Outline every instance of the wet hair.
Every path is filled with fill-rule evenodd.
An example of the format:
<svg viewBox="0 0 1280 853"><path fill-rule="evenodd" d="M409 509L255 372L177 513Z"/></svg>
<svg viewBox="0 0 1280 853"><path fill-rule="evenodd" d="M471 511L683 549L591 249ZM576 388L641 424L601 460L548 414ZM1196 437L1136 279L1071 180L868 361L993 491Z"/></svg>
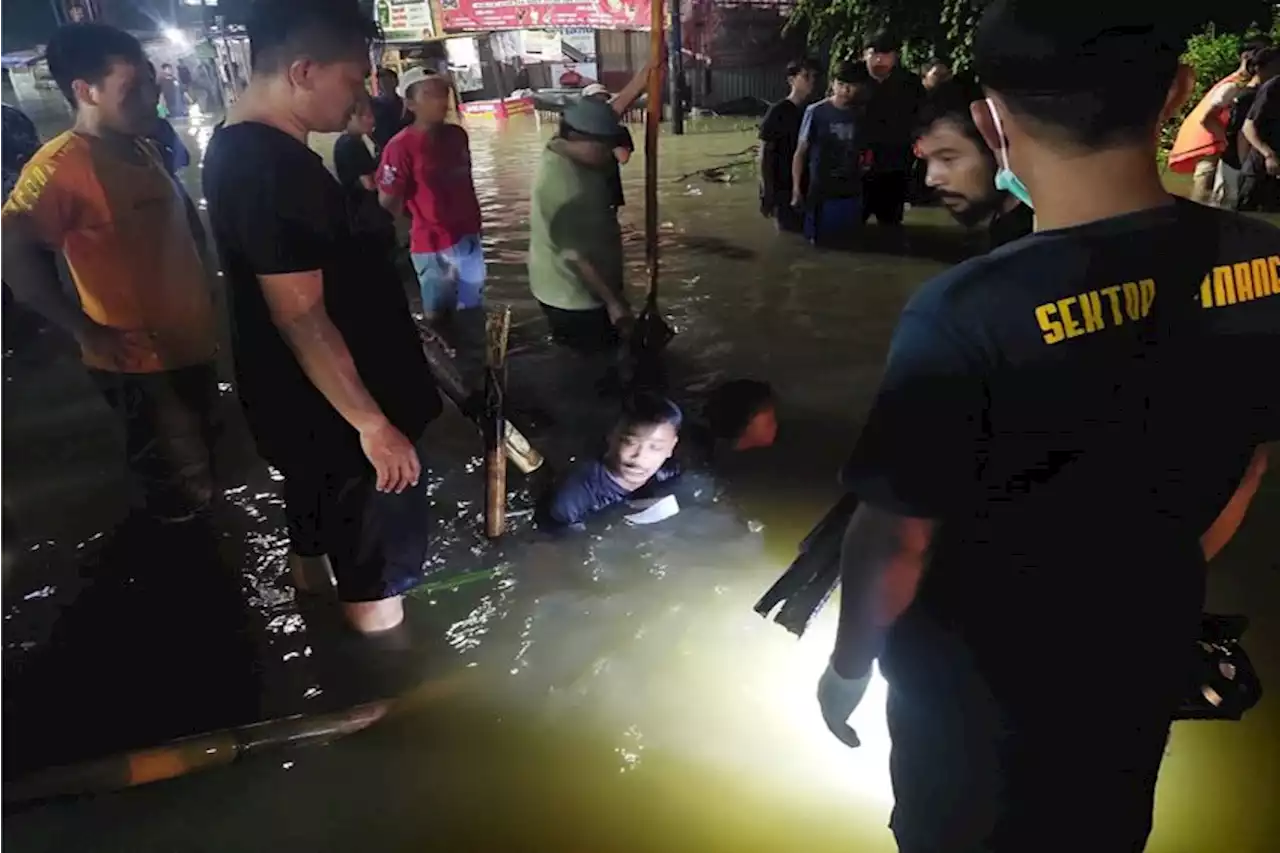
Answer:
<svg viewBox="0 0 1280 853"><path fill-rule="evenodd" d="M1280 59L1280 48L1272 47L1263 47L1250 54L1246 63L1246 71L1250 76L1258 74L1264 69L1273 65Z"/></svg>
<svg viewBox="0 0 1280 853"><path fill-rule="evenodd" d="M865 76L865 68L861 63L849 62L845 61L837 64L834 69L832 75L832 81L850 84L854 84L860 82Z"/></svg>
<svg viewBox="0 0 1280 853"><path fill-rule="evenodd" d="M984 14L974 35L974 67L982 86L1000 94L1008 109L1056 140L1073 148L1094 149L1153 141L1152 131L1176 74L1186 41L1185 28L1169 18L1169 10L1152 0L1082 0L1069 4L1030 0L996 0Z"/></svg>
<svg viewBox="0 0 1280 853"><path fill-rule="evenodd" d="M636 427L669 425L678 433L683 422L683 413L677 404L660 395L647 392L641 392L631 396L624 402L623 409L617 424L618 431L624 431Z"/></svg>
<svg viewBox="0 0 1280 853"><path fill-rule="evenodd" d="M108 75L113 60L120 59L142 66L146 66L147 60L140 42L127 32L102 23L73 23L57 29L46 47L46 58L50 72L62 93L72 105L77 105L72 83L77 80L83 80L91 84L98 84Z"/></svg>
<svg viewBox="0 0 1280 853"><path fill-rule="evenodd" d="M807 57L796 59L788 63L786 70L786 75L788 79L798 76L806 72L810 72L816 75L821 74L821 68L817 61Z"/></svg>
<svg viewBox="0 0 1280 853"><path fill-rule="evenodd" d="M714 389L708 396L705 408L706 419L714 437L731 440L737 439L756 415L774 405L775 398L771 386L762 380L746 379L735 379L726 382Z"/></svg>
<svg viewBox="0 0 1280 853"><path fill-rule="evenodd" d="M898 39L887 31L882 30L873 33L867 38L864 44L864 50L870 50L880 53L898 52L900 44Z"/></svg>
<svg viewBox="0 0 1280 853"><path fill-rule="evenodd" d="M973 82L960 78L954 78L937 85L925 98L917 118L916 137L923 136L939 121L949 121L955 124L983 151L994 159L994 155L986 144L972 116L970 105L983 97L981 89Z"/></svg>
<svg viewBox="0 0 1280 853"><path fill-rule="evenodd" d="M256 73L273 73L284 69L299 58L306 57L320 63L328 63L366 55L370 47L381 40L381 30L372 18L362 13L358 0L255 0L251 7L247 27L250 44L251 69Z"/></svg>

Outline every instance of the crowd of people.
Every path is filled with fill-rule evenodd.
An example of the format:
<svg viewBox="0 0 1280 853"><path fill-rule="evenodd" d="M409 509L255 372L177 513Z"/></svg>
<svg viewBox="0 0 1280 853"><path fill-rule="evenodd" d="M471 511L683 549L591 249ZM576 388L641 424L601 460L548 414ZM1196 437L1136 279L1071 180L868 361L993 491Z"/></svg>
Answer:
<svg viewBox="0 0 1280 853"><path fill-rule="evenodd" d="M860 60L835 67L828 96L815 101L822 69L806 59L789 68L790 94L761 123L761 212L821 245L845 242L874 214L880 226L901 229L908 198L925 190L964 225L987 224L992 249L926 282L901 314L879 391L841 479L861 503L844 538L839 638L817 692L826 725L849 745L857 741L846 721L865 693L877 658L889 683L895 834L902 851L1141 849L1149 832L1155 781L1201 616L1207 563L1239 526L1266 463L1265 443L1280 439L1280 389L1255 369L1280 355L1280 232L1265 223L1171 197L1156 165L1157 130L1191 93L1182 32L1122 2L998 0L987 9L973 41L978 88L933 62L922 80L899 66L895 41L878 34ZM249 18L252 76L208 145L201 178L229 302L237 394L260 455L283 475L292 574L301 590L333 589L352 628L378 634L403 621L402 594L420 582L427 555L427 499L418 447L442 407L396 263L396 217L410 217L409 252L428 325L457 328L484 306L485 264L467 131L450 120L450 84L431 70L381 71L371 98L369 48L379 32L354 0L256 0ZM99 23L64 26L48 43L49 70L75 111L75 124L26 161L3 208L3 278L22 299L78 340L87 369L126 431L128 459L150 513L178 524L210 510L217 434L217 323L200 225L153 139L162 84L133 36ZM556 341L584 356L610 352L635 323L624 292L620 169L635 147L620 122L648 69L621 93L589 92L571 104L538 162L530 207L529 281ZM604 455L576 467L539 512L548 527L566 528L671 479L686 413L661 394L644 393L625 406ZM1264 197L1280 167L1273 147L1275 51L1258 47L1243 62L1234 103L1255 91L1240 126L1242 207ZM777 431L769 388L744 384L720 408L732 447L771 444ZM336 132L335 178L307 142L311 132ZM66 257L80 301L62 290L48 251ZM1216 137L1198 159L1228 160ZM1111 666L1116 650L1141 666ZM1080 684L1105 701L1080 702Z"/></svg>

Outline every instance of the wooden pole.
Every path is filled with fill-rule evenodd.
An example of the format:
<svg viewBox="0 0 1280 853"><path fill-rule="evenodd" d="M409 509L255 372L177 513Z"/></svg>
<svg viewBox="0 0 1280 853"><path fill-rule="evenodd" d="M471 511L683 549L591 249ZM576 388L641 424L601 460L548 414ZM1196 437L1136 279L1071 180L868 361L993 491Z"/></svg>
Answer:
<svg viewBox="0 0 1280 853"><path fill-rule="evenodd" d="M662 79L663 73L662 51L663 47L664 0L651 0L650 56L645 135L645 237L646 257L651 301L656 293L659 269L657 184L658 180L658 144L663 105Z"/></svg>
<svg viewBox="0 0 1280 853"><path fill-rule="evenodd" d="M504 403L506 370L506 355L510 324L510 307L505 305L486 316L486 344L485 400L484 434L486 461L485 534L490 539L499 538L505 531L506 493L506 456Z"/></svg>

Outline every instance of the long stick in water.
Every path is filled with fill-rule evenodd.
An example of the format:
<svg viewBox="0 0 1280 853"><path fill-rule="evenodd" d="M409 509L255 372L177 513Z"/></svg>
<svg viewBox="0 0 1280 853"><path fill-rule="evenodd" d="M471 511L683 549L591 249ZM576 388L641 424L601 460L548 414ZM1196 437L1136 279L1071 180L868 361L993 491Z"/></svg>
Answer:
<svg viewBox="0 0 1280 853"><path fill-rule="evenodd" d="M505 305L486 316L486 352L484 433L486 457L486 484L485 529L487 538L498 539L505 531L506 505L506 459L504 400L505 391L506 355L510 325L510 307Z"/></svg>
<svg viewBox="0 0 1280 853"><path fill-rule="evenodd" d="M656 292L659 268L658 229L658 144L663 105L662 80L662 61L664 14L664 0L651 0L650 56L645 135L645 224L646 258L651 299Z"/></svg>

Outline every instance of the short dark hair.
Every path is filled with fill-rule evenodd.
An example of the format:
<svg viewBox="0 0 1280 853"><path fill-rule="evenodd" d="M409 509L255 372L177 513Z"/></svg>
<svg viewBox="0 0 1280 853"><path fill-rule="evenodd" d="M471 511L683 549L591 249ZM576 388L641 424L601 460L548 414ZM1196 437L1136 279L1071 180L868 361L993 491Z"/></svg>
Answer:
<svg viewBox="0 0 1280 853"><path fill-rule="evenodd" d="M247 29L250 42L251 67L253 71L270 73L281 70L304 55L322 64L366 53L371 46L381 41L381 31L376 22L362 12L358 0L254 0L249 15Z"/></svg>
<svg viewBox="0 0 1280 853"><path fill-rule="evenodd" d="M1280 59L1280 48L1272 47L1265 47L1255 50L1250 54L1246 63L1246 70L1248 74L1253 75L1274 64Z"/></svg>
<svg viewBox="0 0 1280 853"><path fill-rule="evenodd" d="M994 157L974 122L970 107L973 102L982 98L981 89L974 83L961 79L952 79L940 84L928 93L918 114L916 136L923 136L939 121L949 121L955 124L994 162Z"/></svg>
<svg viewBox="0 0 1280 853"><path fill-rule="evenodd" d="M92 84L99 84L108 74L113 60L120 59L139 65L145 65L147 60L141 44L135 37L124 31L102 23L74 23L65 25L56 30L46 47L46 58L50 72L62 93L74 107L76 102L72 85L75 80L83 80Z"/></svg>
<svg viewBox="0 0 1280 853"><path fill-rule="evenodd" d="M775 405L774 393L770 385L760 380L742 378L727 381L709 393L705 409L706 418L713 434L716 438L737 439L753 417L762 411Z"/></svg>
<svg viewBox="0 0 1280 853"><path fill-rule="evenodd" d="M683 413L679 406L672 401L658 394L647 392L640 392L629 396L624 403L622 412L617 425L618 429L623 430L641 426L671 425L678 433L683 421Z"/></svg>
<svg viewBox="0 0 1280 853"><path fill-rule="evenodd" d="M788 79L807 72L811 72L815 74L821 74L821 68L817 61L811 58L805 57L789 61L786 70L786 75Z"/></svg>
<svg viewBox="0 0 1280 853"><path fill-rule="evenodd" d="M1154 139L1152 130L1175 77L1186 41L1186 30L1176 24L1163 22L1155 0L1077 0L1072 4L1032 0L996 0L984 14L974 36L974 68L983 87L999 93L1009 110L1027 119L1067 145L1090 149Z"/></svg>
<svg viewBox="0 0 1280 853"><path fill-rule="evenodd" d="M900 46L900 40L886 30L880 30L869 35L864 44L864 50L870 49L876 52L886 53L898 51Z"/></svg>
<svg viewBox="0 0 1280 853"><path fill-rule="evenodd" d="M856 83L864 79L867 75L865 67L861 62L855 62L845 61L837 64L833 70L831 80L848 84Z"/></svg>
<svg viewBox="0 0 1280 853"><path fill-rule="evenodd" d="M1255 53L1261 49L1268 48L1273 46L1273 41L1270 36L1264 34L1260 34L1247 38L1242 42L1240 50L1240 56L1243 61L1249 55Z"/></svg>

